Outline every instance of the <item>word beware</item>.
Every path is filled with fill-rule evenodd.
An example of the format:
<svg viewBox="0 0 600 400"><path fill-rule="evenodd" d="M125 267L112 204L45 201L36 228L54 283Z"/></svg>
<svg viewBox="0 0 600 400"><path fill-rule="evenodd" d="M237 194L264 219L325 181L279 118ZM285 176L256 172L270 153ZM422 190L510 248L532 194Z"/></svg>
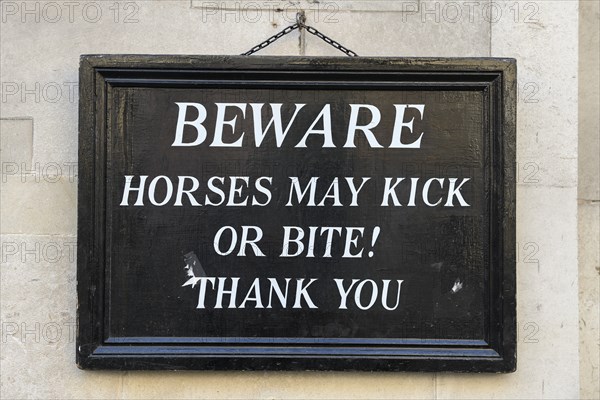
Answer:
<svg viewBox="0 0 600 400"><path fill-rule="evenodd" d="M254 147L260 147L264 140L269 129L273 128L277 147L281 147L294 123L305 104L296 103L294 112L285 125L282 119L282 103L268 103L271 110L271 118L265 125L262 118L264 103L213 103L216 107L216 114L209 124L207 108L203 104L190 102L175 102L179 109L173 147L188 147L201 145L207 139L208 133L205 125L214 126L213 139L209 147L242 147L244 139L245 132L236 133L238 114L231 118L231 112L240 113L245 120L249 105L253 117L254 139ZM346 140L343 148L356 148L355 139L358 132L362 132L371 148L384 148L373 132L381 120L381 111L376 106L368 104L349 104L350 114L346 129ZM424 131L417 139L410 143L405 143L402 139L402 133L412 132L413 128L414 117L405 122L405 113L407 109L416 109L422 120L425 109L425 104L394 104L395 116L391 140L387 147L392 148L420 148ZM331 113L331 104L325 104L317 115L300 140L295 144L295 148L307 148L307 138L314 136L319 136L323 139L322 148L335 148L333 133ZM187 125L195 128L195 132L188 133L188 141L184 140L184 129ZM197 113L196 119L188 119L188 111L192 107ZM370 122L359 124L359 115L362 119L370 114ZM229 141L225 141L224 134L227 127L227 137L234 137Z"/></svg>

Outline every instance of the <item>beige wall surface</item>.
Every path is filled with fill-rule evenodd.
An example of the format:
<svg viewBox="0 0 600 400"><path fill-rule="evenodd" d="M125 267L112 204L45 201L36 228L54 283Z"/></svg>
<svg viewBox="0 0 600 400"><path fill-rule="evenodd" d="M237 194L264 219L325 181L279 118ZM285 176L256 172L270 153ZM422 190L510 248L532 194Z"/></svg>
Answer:
<svg viewBox="0 0 600 400"><path fill-rule="evenodd" d="M580 54L579 95L579 150L578 158L579 172L578 176L579 222L579 287L580 309L580 398L591 399L600 399L600 311L599 301L600 279L600 246L598 242L600 234L600 64L600 1L581 1L580 6L580 35L579 50Z"/></svg>
<svg viewBox="0 0 600 400"><path fill-rule="evenodd" d="M544 1L419 1L356 0L275 2L179 0L141 1L0 1L0 79L2 83L0 121L2 175L0 184L2 256L0 274L0 399L33 398L121 399L203 398L365 398L372 399L395 398L576 398L588 388L593 360L580 355L579 298L579 294L578 243L578 199L589 199L578 191L578 38L579 2L570 0ZM308 23L363 56L438 56L515 57L519 74L517 182L518 372L504 375L479 374L218 372L97 372L77 370L74 360L76 257L77 88L79 55L93 53L197 54L239 54L292 23L299 7L306 11ZM261 51L265 55L337 55L335 50L311 35L301 41L296 31ZM590 248L597 244L593 227L583 233ZM593 337L581 332L582 341L593 351ZM590 316L597 305L597 294L590 297ZM593 219L593 209L579 212Z"/></svg>

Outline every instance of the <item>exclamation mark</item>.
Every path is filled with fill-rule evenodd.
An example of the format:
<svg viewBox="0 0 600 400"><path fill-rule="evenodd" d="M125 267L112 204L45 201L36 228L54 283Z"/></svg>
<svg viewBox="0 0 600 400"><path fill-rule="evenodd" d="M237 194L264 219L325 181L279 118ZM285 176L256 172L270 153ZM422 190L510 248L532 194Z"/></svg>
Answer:
<svg viewBox="0 0 600 400"><path fill-rule="evenodd" d="M374 247L379 235L380 231L380 227L379 226L375 226L377 227L374 227L372 237L372 248ZM372 250L370 251L369 251L368 255L370 258L373 257L374 253Z"/></svg>

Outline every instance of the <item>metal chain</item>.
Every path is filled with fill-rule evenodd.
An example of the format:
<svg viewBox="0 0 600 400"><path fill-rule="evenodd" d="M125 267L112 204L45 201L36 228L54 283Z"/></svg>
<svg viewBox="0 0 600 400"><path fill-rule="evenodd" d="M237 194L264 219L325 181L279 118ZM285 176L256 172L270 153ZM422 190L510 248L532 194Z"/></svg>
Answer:
<svg viewBox="0 0 600 400"><path fill-rule="evenodd" d="M272 36L266 40L246 52L240 55L251 55L266 47L280 38L285 35L299 28L299 24L296 23L287 27L278 33Z"/></svg>
<svg viewBox="0 0 600 400"><path fill-rule="evenodd" d="M320 32L316 29L308 25L304 25L304 28L310 33L318 37L333 47L344 53L348 56L353 57L359 56L353 51L345 47L336 41L332 39Z"/></svg>
<svg viewBox="0 0 600 400"><path fill-rule="evenodd" d="M287 27L278 33L269 38L241 55L251 55L261 50L285 35L297 29L306 29L306 31L319 38L338 50L351 57L357 57L358 55L353 51L349 49L310 26L304 24L304 17L302 14L302 18L298 17L296 23Z"/></svg>

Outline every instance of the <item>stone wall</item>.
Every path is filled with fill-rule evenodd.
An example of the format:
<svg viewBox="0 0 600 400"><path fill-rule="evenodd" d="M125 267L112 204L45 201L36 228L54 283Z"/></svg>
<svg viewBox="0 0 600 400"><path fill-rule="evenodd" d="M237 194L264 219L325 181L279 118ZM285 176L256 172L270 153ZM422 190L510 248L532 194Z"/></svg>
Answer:
<svg viewBox="0 0 600 400"><path fill-rule="evenodd" d="M600 107L600 61L599 57L600 39L600 1L581 1L580 5L579 80L579 143L578 160L579 244L580 350L580 372L581 398L590 399L600 399L600 331L599 327L600 251L598 240L600 233L600 121L599 113Z"/></svg>
<svg viewBox="0 0 600 400"><path fill-rule="evenodd" d="M592 52L579 49L579 3L575 1L429 1L341 0L331 2L303 0L293 2L173 0L149 1L2 1L0 33L1 81L1 239L2 243L0 311L1 325L0 352L1 398L157 398L572 398L597 396L598 358L598 319L592 317L598 309L598 254L589 251L598 245L598 225L585 223L598 217L597 173L584 173L594 162L591 144L598 133L597 110L577 106L584 101L577 84L586 89L594 78L587 63L589 78L578 81L578 55ZM239 54L292 23L299 8L306 10L307 22L363 56L437 56L516 57L519 77L517 181L518 289L518 372L504 375L387 373L189 372L95 372L78 370L74 362L76 306L76 227L78 71L79 54L102 53L192 54ZM311 35L302 39L296 31L261 51L265 55L335 55L336 50ZM582 18L597 22L597 3L582 0ZM578 132L578 111L588 116ZM582 255L578 265L578 245Z"/></svg>

